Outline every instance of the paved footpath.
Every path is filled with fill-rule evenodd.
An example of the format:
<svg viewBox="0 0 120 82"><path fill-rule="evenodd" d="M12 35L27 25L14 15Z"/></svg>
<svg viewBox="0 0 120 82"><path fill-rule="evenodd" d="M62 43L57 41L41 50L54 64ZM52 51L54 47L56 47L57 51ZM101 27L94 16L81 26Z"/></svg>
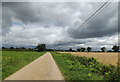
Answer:
<svg viewBox="0 0 120 82"><path fill-rule="evenodd" d="M24 67L7 78L4 80L64 80L64 78L61 73L52 56L48 51L47 53L37 59Z"/></svg>

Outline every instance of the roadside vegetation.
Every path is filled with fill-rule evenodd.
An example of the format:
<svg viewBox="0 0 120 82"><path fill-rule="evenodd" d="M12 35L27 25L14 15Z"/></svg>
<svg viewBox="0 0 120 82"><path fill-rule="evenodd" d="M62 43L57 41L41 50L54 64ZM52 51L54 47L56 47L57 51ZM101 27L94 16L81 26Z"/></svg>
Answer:
<svg viewBox="0 0 120 82"><path fill-rule="evenodd" d="M2 51L2 79L4 79L12 74L23 67L27 64L28 64L39 57L45 53L46 52L32 52L28 51L30 52L24 51L25 52L15 51Z"/></svg>
<svg viewBox="0 0 120 82"><path fill-rule="evenodd" d="M65 53L61 54L60 53L52 52L53 57L55 60L61 71L63 76L64 76L65 80L120 80L119 74L120 72L118 68L119 67L116 67L112 65L104 65L98 62L96 59L92 57L93 58L82 57L74 56L69 53Z"/></svg>

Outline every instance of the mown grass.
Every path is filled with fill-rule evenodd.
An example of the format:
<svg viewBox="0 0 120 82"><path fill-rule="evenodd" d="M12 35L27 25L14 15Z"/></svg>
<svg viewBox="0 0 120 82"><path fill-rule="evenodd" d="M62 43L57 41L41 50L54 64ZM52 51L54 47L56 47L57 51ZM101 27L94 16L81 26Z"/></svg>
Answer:
<svg viewBox="0 0 120 82"><path fill-rule="evenodd" d="M4 79L12 74L23 67L27 64L31 62L39 57L45 53L46 52L28 52L24 51L26 52L22 52L18 51L20 52L16 51L2 51L2 77L3 81Z"/></svg>
<svg viewBox="0 0 120 82"><path fill-rule="evenodd" d="M103 65L97 61L96 60L95 58L80 57L71 55L72 54L66 53L63 54L52 52L53 57L58 65L66 81L67 80L119 80L120 78L118 75L118 70L115 66L111 65L108 66L104 65Z"/></svg>

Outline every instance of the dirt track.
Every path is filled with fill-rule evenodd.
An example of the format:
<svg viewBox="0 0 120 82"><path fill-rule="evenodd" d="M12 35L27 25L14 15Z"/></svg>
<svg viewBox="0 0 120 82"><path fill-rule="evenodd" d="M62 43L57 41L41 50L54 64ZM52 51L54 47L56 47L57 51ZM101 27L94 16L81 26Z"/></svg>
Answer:
<svg viewBox="0 0 120 82"><path fill-rule="evenodd" d="M85 56L91 58L89 57L94 57L95 58L102 63L107 65L112 64L116 66L117 66L118 60L118 56L119 54L118 53L110 52L58 52L61 53L70 53L76 56Z"/></svg>
<svg viewBox="0 0 120 82"><path fill-rule="evenodd" d="M50 53L47 53L45 54L29 64L24 67L10 76L11 77L9 77L4 80L64 80L64 79L61 73L54 60Z"/></svg>

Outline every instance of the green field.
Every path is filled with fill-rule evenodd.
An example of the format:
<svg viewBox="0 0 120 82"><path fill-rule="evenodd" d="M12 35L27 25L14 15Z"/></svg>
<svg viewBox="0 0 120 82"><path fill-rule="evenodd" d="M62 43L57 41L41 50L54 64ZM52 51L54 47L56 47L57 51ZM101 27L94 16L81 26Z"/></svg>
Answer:
<svg viewBox="0 0 120 82"><path fill-rule="evenodd" d="M53 52L55 53L52 53L53 57L55 60L62 73L63 77L64 75L65 80L120 80L120 78L118 74L118 70L115 66L111 65L107 66L100 63L94 58L90 58L82 57L74 56L68 53L62 53L64 54L57 53Z"/></svg>
<svg viewBox="0 0 120 82"><path fill-rule="evenodd" d="M4 79L12 74L23 67L27 64L36 59L45 53L46 52L32 52L22 51L24 52L16 51L2 51L2 79Z"/></svg>
<svg viewBox="0 0 120 82"><path fill-rule="evenodd" d="M65 80L120 80L118 68L112 65L106 66L108 65L104 65L100 63L94 58L80 57L71 55L70 53L64 53L62 54L54 52L51 52L52 55L57 64L60 69L60 72L61 70L63 77L64 75ZM3 81L4 79L12 74L23 67L27 64L28 64L39 57L45 53L46 52L32 52L28 51L30 52L24 51L2 51L2 77Z"/></svg>

